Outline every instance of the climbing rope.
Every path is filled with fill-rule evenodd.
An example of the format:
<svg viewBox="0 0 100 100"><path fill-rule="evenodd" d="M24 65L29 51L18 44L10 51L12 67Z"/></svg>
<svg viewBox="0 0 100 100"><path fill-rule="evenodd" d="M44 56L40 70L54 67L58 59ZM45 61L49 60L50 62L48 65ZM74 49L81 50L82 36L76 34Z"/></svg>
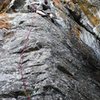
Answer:
<svg viewBox="0 0 100 100"><path fill-rule="evenodd" d="M31 27L26 37L24 44L25 44L23 48L22 48L20 52L21 52L20 55L20 60L18 66L20 67L18 68L20 73L22 82L23 82L24 92L27 98L27 100L31 100L31 96L30 95L27 91L27 86L26 81L24 77L24 75L23 71L24 73L23 68L22 62L23 64L24 53L27 48L30 34L32 30L32 29ZM41 15L41 16L45 16L46 14L38 10L35 12ZM51 17L52 17L52 16L51 15Z"/></svg>
<svg viewBox="0 0 100 100"><path fill-rule="evenodd" d="M25 44L21 51L20 56L20 60L18 64L19 67L18 67L20 75L21 75L21 79L23 83L24 91L25 94L27 98L27 100L31 100L31 96L30 95L27 91L27 87L26 80L24 79L24 75L23 71L24 73L23 68L22 62L23 63L24 52L26 49L28 45L29 38L32 28L31 28L28 33L26 37L25 41L24 45Z"/></svg>

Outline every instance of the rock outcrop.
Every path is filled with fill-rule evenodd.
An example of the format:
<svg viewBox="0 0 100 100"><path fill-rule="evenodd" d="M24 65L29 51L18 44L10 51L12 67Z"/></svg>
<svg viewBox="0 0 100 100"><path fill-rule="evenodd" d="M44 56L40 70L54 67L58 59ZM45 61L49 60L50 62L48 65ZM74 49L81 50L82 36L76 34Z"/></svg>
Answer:
<svg viewBox="0 0 100 100"><path fill-rule="evenodd" d="M92 29L96 27L100 24L94 25L89 21L90 17L85 15L86 14L81 8L79 4L71 1L71 5L65 5L61 3L60 6L55 4L54 6L51 1L46 7L49 9L44 10L41 5L43 4L42 0L36 0L39 1L34 3L32 0L25 0L28 2L20 2L20 7L12 6L19 11L16 13L9 10L6 17L9 17L8 23L10 24L10 28L4 28L6 27L0 29L0 100L100 100L100 43L100 38L98 34ZM83 17L76 20L78 14ZM79 10L77 10L75 11L77 5ZM91 3L95 0L89 0ZM37 3L41 1L40 5ZM87 19L81 19L84 17ZM77 12L78 11L81 13L80 14ZM88 0L83 0L86 1ZM99 20L99 15L98 18Z"/></svg>

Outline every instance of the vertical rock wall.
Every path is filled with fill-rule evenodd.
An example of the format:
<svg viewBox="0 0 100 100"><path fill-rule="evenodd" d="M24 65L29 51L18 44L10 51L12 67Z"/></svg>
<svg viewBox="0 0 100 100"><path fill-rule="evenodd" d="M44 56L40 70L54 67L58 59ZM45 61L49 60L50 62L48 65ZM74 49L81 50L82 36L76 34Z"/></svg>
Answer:
<svg viewBox="0 0 100 100"><path fill-rule="evenodd" d="M20 5L16 7L13 4L13 9L15 8L16 12L12 12L12 9L9 10L7 14L7 18L9 17L8 23L10 24L10 28L2 27L0 30L0 100L100 100L100 56L99 37L93 30L94 27L89 19L92 16L86 14L81 8L79 4L78 0L65 0L63 3L58 0L56 0L54 5L51 0L46 6L43 0L27 0L26 3L18 1L15 5ZM88 0L84 0L87 4ZM84 5L81 6L84 8Z"/></svg>

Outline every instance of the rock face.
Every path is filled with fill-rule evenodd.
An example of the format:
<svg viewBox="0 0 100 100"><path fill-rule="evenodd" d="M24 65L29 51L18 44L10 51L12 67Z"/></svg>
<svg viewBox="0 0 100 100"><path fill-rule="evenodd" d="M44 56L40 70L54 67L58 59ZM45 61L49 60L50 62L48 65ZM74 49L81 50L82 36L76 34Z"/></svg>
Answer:
<svg viewBox="0 0 100 100"><path fill-rule="evenodd" d="M100 55L100 47L99 42L100 44L99 37L98 39L89 31L78 23L72 18L72 14L71 16L68 7L65 15L62 11L58 10L57 5L55 8L52 4L52 11L49 13L60 11L53 20L49 15L47 16L43 16L42 17L43 13L47 14L47 10L42 13L34 12L28 12L9 13L8 15L10 19L9 22L11 25L11 29L0 29L0 100L100 100ZM91 46L93 45L96 46L96 48ZM89 39L88 41L88 37L90 37ZM92 44L94 40L94 44Z"/></svg>

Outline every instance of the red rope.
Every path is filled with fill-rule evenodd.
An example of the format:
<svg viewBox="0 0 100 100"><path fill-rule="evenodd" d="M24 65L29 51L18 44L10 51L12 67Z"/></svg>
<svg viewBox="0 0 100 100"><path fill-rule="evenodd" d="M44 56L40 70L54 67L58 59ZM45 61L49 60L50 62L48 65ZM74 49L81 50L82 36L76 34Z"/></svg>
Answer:
<svg viewBox="0 0 100 100"><path fill-rule="evenodd" d="M29 33L27 35L24 47L22 49L20 55L20 60L18 66L20 67L18 68L20 73L23 84L25 95L27 96L27 100L31 100L31 98L29 94L28 92L27 94L27 87L26 80L24 78L23 68L22 64L24 55L24 52L28 45L29 38L32 28L29 30Z"/></svg>

